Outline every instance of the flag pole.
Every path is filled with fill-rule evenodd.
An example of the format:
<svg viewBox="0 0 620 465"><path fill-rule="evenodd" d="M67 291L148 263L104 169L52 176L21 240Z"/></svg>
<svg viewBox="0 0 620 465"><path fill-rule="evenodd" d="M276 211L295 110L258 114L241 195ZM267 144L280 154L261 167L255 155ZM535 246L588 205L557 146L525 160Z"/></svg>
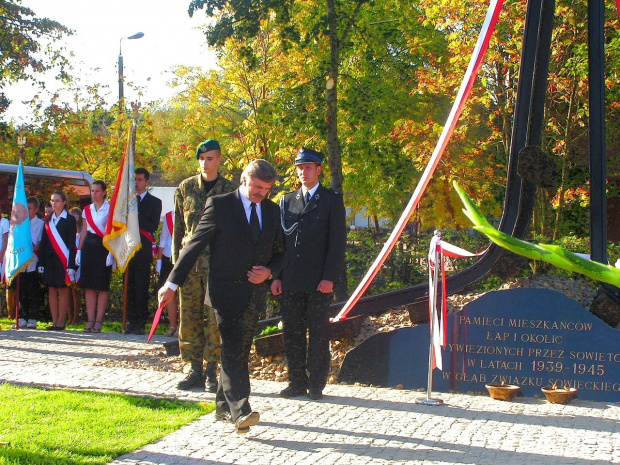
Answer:
<svg viewBox="0 0 620 465"><path fill-rule="evenodd" d="M106 225L106 229L103 239L103 244L112 254L118 266L118 271L123 274L122 332L126 332L127 326L128 286L130 277L128 267L135 253L141 246L140 241L139 222L137 202L135 198L134 169L134 161L135 139L139 104L133 105L135 111L124 154L121 159L121 163L115 184L114 191L110 204L110 212Z"/></svg>
<svg viewBox="0 0 620 465"><path fill-rule="evenodd" d="M126 328L127 314L127 305L128 285L128 281L129 273L127 268L123 273L124 277L123 282L124 282L123 289L123 301L122 324L122 332L124 333Z"/></svg>
<svg viewBox="0 0 620 465"><path fill-rule="evenodd" d="M19 330L19 301L20 295L19 291L20 283L20 277L21 273L20 272L17 276L15 295L15 303L14 301L15 309L15 326L16 330Z"/></svg>
<svg viewBox="0 0 620 465"><path fill-rule="evenodd" d="M24 149L27 141L25 135L18 135L18 143L20 150L19 163L15 181L11 214L10 226L4 259L4 278L7 285L7 293L13 296L13 304L15 311L15 328L19 330L19 290L20 274L27 268L34 258L29 216L27 206L27 199L23 171ZM9 288L16 278L14 293Z"/></svg>
<svg viewBox="0 0 620 465"><path fill-rule="evenodd" d="M129 272L130 260L127 266L124 271L123 301L122 329L123 335L126 329L127 315L128 296L128 292ZM132 106L134 113L132 117L131 116L132 122L130 140L131 149L132 153L135 153L135 140L137 133L137 121L140 104L136 104L132 102Z"/></svg>
<svg viewBox="0 0 620 465"><path fill-rule="evenodd" d="M420 398L415 400L416 404L428 405L433 406L443 405L443 400L439 399L434 399L431 397L432 391L433 373L434 357L435 357L434 346L435 324L437 316L437 308L438 280L441 258L436 246L433 253L434 261L434 267L432 268L431 285L429 290L430 320L429 324L430 328L429 356L428 363L427 390L426 398ZM436 230L434 234L440 241L442 235L441 231Z"/></svg>
<svg viewBox="0 0 620 465"><path fill-rule="evenodd" d="M15 291L14 298L15 322L15 329L18 330L20 329L19 324L19 300L20 296L19 292L20 282L20 273L18 273L16 279L17 277L16 287ZM21 135L18 138L18 145L20 146L20 150L19 163L23 166L24 153L24 149L26 142L25 136ZM8 285L7 290L8 292Z"/></svg>

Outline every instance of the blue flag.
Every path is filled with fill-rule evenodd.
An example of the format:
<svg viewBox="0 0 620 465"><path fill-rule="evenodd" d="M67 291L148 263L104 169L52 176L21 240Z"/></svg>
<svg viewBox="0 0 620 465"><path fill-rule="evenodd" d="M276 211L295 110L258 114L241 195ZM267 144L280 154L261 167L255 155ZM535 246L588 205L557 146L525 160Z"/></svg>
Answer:
<svg viewBox="0 0 620 465"><path fill-rule="evenodd" d="M31 234L31 227L27 203L22 163L20 159L16 178L10 222L10 228L8 238L8 243L5 256L5 263L6 281L10 284L15 277L28 266L28 265L34 258L33 246Z"/></svg>

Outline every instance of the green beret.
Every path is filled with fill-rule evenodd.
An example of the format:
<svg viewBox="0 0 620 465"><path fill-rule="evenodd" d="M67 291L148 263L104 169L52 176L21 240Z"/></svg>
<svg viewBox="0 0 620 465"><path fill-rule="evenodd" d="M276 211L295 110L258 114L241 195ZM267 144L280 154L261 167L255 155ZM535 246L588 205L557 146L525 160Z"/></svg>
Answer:
<svg viewBox="0 0 620 465"><path fill-rule="evenodd" d="M221 148L219 144L216 140L212 139L208 139L203 142L197 147L196 152L196 157L198 160L201 153L205 153L214 150L221 150Z"/></svg>

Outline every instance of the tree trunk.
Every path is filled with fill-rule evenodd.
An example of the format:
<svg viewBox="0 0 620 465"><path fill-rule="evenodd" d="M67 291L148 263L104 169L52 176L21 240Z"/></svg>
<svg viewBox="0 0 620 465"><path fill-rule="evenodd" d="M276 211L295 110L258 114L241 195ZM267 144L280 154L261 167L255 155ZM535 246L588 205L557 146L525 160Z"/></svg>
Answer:
<svg viewBox="0 0 620 465"><path fill-rule="evenodd" d="M376 233L380 233L380 226L379 221L376 215L373 215L372 217L374 224Z"/></svg>
<svg viewBox="0 0 620 465"><path fill-rule="evenodd" d="M572 130L572 121L574 109L577 87L577 80L574 76L573 88L570 96L568 112L564 134L564 156L562 157L561 176L561 182L558 190L559 196L558 206L556 212L555 226L552 237L554 241L559 238L565 203L565 192L567 187L566 185L568 178L568 158L572 151L572 142L570 138Z"/></svg>
<svg viewBox="0 0 620 465"><path fill-rule="evenodd" d="M337 91L339 68L340 45L338 37L337 20L337 16L334 0L327 0L328 12L329 35L330 51L330 58L328 72L328 79L326 85L326 112L327 134L327 145L330 171L331 173L331 188L338 192L343 192L342 162L341 157L341 149L338 135L337 108Z"/></svg>

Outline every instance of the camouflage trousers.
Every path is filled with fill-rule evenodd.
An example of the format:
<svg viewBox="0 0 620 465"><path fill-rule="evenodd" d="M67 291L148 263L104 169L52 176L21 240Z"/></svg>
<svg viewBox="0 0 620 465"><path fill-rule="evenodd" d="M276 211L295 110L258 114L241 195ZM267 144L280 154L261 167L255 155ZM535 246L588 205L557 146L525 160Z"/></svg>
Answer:
<svg viewBox="0 0 620 465"><path fill-rule="evenodd" d="M179 288L180 318L179 337L181 356L184 361L188 362L205 360L207 362L220 362L220 337L213 308L204 304L208 273L191 270L183 286Z"/></svg>

